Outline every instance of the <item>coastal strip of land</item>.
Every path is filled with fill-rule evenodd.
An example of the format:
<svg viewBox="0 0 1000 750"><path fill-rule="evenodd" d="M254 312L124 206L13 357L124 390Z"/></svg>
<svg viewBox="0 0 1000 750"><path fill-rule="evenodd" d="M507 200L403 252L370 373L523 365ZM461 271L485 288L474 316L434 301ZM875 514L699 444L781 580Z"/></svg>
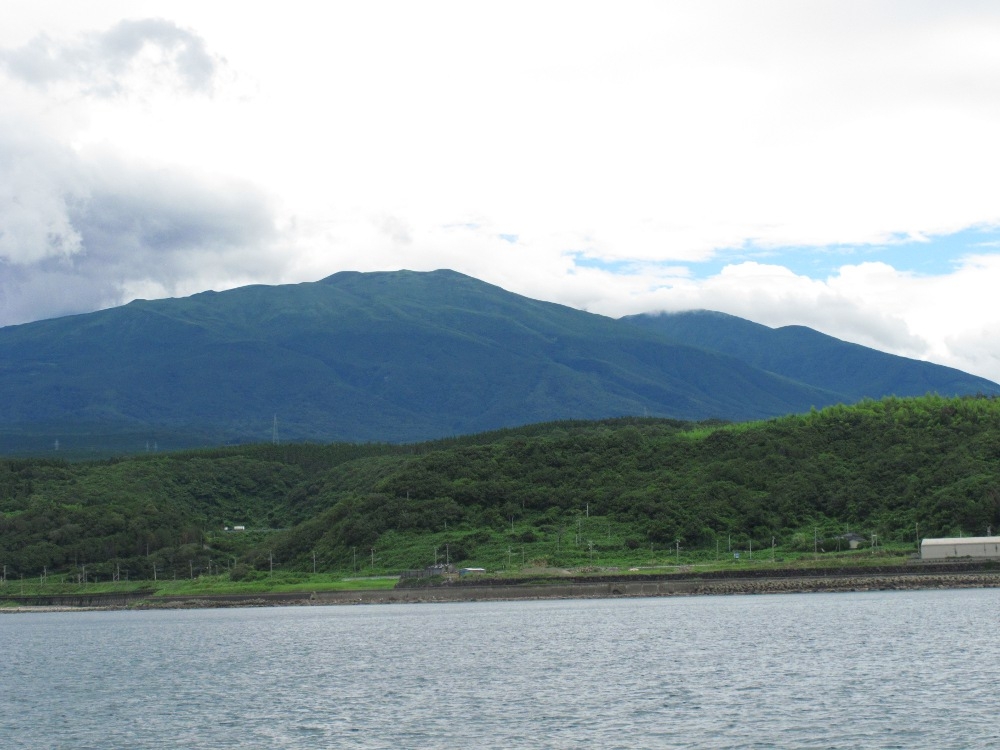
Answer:
<svg viewBox="0 0 1000 750"><path fill-rule="evenodd" d="M88 609L136 609L324 605L572 599L721 595L753 595L787 593L979 588L1000 587L1000 568L978 564L944 566L902 566L888 570L829 569L816 571L754 571L755 575L718 575L606 576L595 579L538 579L527 581L441 583L414 587L374 590L261 593L188 596L152 596L142 591L108 594L0 597L0 612L76 611Z"/></svg>

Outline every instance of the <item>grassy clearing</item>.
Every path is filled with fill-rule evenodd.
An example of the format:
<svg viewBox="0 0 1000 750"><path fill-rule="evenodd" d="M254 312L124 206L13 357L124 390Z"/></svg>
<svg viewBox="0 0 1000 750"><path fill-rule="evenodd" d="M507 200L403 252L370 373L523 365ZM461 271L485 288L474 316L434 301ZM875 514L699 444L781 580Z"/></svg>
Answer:
<svg viewBox="0 0 1000 750"><path fill-rule="evenodd" d="M421 566L448 562L461 566L485 568L490 575L537 575L539 570L559 576L569 572L622 573L674 572L679 569L702 571L737 571L745 569L877 566L904 564L916 554L916 544L894 543L874 548L803 551L803 544L748 549L738 547L725 538L710 547L687 548L682 542L673 544L639 542L634 528L608 517L590 515L567 521L544 522L517 521L502 528L456 529L448 532L426 533L389 531L381 536L373 555L358 556L359 569L369 574L399 572L419 560ZM813 547L811 534L806 547Z"/></svg>
<svg viewBox="0 0 1000 750"><path fill-rule="evenodd" d="M275 572L273 576L268 576L252 581L235 582L230 580L227 575L207 576L177 580L82 583L61 581L54 575L45 580L7 581L6 585L0 585L0 596L37 596L124 593L149 591L151 597L275 593L310 592L348 590L374 590L391 589L398 580L394 577L358 578L346 579L339 575L329 574L297 574L286 572Z"/></svg>
<svg viewBox="0 0 1000 750"><path fill-rule="evenodd" d="M534 578L541 576L642 575L723 571L734 573L751 570L889 566L906 564L915 557L915 544L897 544L854 550L815 552L778 546L752 550L730 547L730 538L721 539L716 546L689 549L681 544L638 545L633 527L605 516L585 515L574 519L545 522L517 520L500 528L454 529L437 533L388 531L381 536L376 549L352 557L349 570L304 571L276 564L273 571L242 567L245 580L235 580L237 568L212 575L177 576L170 579L114 581L108 579L81 583L72 573L0 582L0 596L31 596L118 593L148 591L151 597L226 595L392 589L403 569L439 563L485 568L489 577Z"/></svg>
<svg viewBox="0 0 1000 750"><path fill-rule="evenodd" d="M155 592L155 596L219 595L265 593L284 593L353 590L380 590L393 588L397 581L397 577L382 577L346 579L338 575L318 573L314 574L298 574L286 572L276 572L272 575L252 581L230 581L227 576L204 576L189 580L170 581L159 585Z"/></svg>
<svg viewBox="0 0 1000 750"><path fill-rule="evenodd" d="M651 575L684 573L727 572L737 575L741 572L792 569L864 568L902 566L914 559L912 548L901 546L872 550L858 550L816 554L784 551L778 548L742 554L738 560L731 555L700 550L670 555L661 550L650 559L637 562L631 554L622 558L606 555L593 563L567 567L550 565L544 556L525 554L524 561L511 555L511 565L486 568L489 578L529 578L550 577L554 580L568 576L629 575L639 577ZM345 575L341 573L301 573L277 570L270 574L262 572L256 580L232 581L227 574L164 581L68 582L58 575L41 580L8 581L0 586L0 596L37 596L148 592L149 598L281 593L393 589L399 578L395 575ZM386 557L398 556L405 558L411 551L401 539L401 549ZM440 562L444 562L445 553L439 551Z"/></svg>

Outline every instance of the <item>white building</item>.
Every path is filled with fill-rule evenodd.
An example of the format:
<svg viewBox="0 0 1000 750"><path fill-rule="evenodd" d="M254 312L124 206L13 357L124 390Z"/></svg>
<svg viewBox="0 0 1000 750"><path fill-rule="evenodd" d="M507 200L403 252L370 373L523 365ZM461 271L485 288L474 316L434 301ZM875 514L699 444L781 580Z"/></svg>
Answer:
<svg viewBox="0 0 1000 750"><path fill-rule="evenodd" d="M922 539L921 544L921 559L939 559L961 557L988 558L1000 558L1000 536L992 536L988 537L973 537Z"/></svg>

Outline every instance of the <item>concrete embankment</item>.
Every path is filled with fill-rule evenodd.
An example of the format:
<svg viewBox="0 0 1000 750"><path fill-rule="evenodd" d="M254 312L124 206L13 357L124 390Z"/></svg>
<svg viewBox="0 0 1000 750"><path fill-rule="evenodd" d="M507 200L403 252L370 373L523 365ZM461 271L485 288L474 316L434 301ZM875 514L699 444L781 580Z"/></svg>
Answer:
<svg viewBox="0 0 1000 750"><path fill-rule="evenodd" d="M926 575L846 575L817 577L771 578L681 579L652 581L580 582L531 585L440 586L382 591L322 592L315 594L314 603L327 604L411 602L490 601L546 599L644 597L691 595L724 595L919 589L1000 587L1000 573L957 573Z"/></svg>
<svg viewBox="0 0 1000 750"><path fill-rule="evenodd" d="M620 579L615 581L584 581L535 583L530 585L443 585L385 590L317 592L309 595L293 594L259 595L252 597L205 597L195 600L155 600L150 606L245 606L316 605L526 600L680 596L689 595L723 595L890 590L1000 587L1000 572L963 573L944 574L859 575L832 575L767 578L671 578L667 580Z"/></svg>
<svg viewBox="0 0 1000 750"><path fill-rule="evenodd" d="M149 597L152 592L139 590L130 592L36 595L26 596L10 595L0 596L0 603L5 604L9 607L26 607L38 609L60 610L126 608Z"/></svg>

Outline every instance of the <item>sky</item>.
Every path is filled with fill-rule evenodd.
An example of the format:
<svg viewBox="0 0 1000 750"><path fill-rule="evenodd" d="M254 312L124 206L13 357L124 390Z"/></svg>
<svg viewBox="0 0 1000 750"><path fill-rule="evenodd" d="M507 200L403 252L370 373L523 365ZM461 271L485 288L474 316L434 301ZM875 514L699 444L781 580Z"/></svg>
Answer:
<svg viewBox="0 0 1000 750"><path fill-rule="evenodd" d="M1000 3L923 1L651 2L255 2L5 0L0 43L0 326L91 311L142 298L174 297L244 285L313 282L336 272L450 268L526 296L615 317L641 312L713 309L772 326L800 324L867 346L1000 379L1000 58Z"/></svg>

